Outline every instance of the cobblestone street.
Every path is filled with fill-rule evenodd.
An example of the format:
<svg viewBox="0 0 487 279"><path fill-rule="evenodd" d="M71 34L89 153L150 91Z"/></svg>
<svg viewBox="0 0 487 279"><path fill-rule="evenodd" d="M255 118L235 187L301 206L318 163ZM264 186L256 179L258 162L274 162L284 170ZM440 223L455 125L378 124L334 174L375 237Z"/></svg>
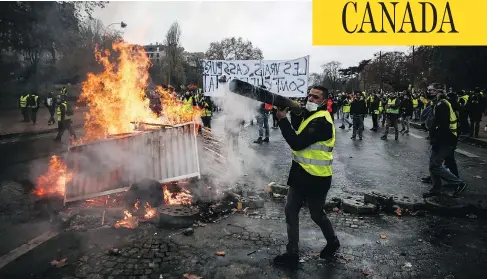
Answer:
<svg viewBox="0 0 487 279"><path fill-rule="evenodd" d="M77 230L51 224L57 235L0 269L0 278L65 278L199 278L191 275L214 279L227 278L471 278L486 278L482 268L487 262L487 226L482 218L462 216L456 217L441 217L429 212L412 216L397 216L393 214L356 215L334 210L328 212L341 242L339 253L333 261L320 260L318 254L326 243L319 228L311 220L307 208L303 207L300 216L300 266L296 271L277 268L272 265L272 258L285 251L287 240L284 213L284 199L267 199L263 207L230 214L214 223L197 223L192 234L186 236L185 229L158 228L149 223L142 223L135 229L117 229L106 225ZM380 135L367 133L364 141L359 144L348 140L347 131L340 131L335 154L335 172L328 202L334 197L347 198L374 191L418 198L427 188L418 181L425 167L427 155L423 153L428 144L418 137L401 138L400 143L384 143L377 140ZM289 151L278 130L271 130L271 143L260 145L251 144L256 135L255 126L247 126L241 136L242 168L233 182L258 192L263 192L266 184L272 181L285 185L289 168ZM470 184L463 200L482 199L486 194L481 185L485 179L471 179L475 174L486 178L481 159L460 155L458 159L462 173ZM58 268L48 264L53 260L66 259L67 265ZM462 145L462 149L481 154L486 151ZM217 118L214 123L217 134L221 119ZM99 217L94 216L94 222L99 224Z"/></svg>

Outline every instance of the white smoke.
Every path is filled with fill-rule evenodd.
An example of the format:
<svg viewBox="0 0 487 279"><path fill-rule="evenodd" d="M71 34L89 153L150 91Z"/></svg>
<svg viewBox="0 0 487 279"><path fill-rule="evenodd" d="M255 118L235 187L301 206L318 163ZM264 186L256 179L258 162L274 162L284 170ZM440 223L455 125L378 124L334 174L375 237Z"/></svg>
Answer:
<svg viewBox="0 0 487 279"><path fill-rule="evenodd" d="M223 150L226 161L225 172L220 175L214 175L213 179L216 180L220 188L218 192L222 192L229 189L234 188L237 183L245 182L245 188L248 190L261 190L265 189L265 185L270 182L267 178L272 170L272 163L276 157L261 154L251 146L256 144L252 142L257 138L258 125L256 119L261 102L256 101L233 93L228 90L227 86L219 88L214 94L214 104L221 107L223 111L217 114L212 123L212 133L223 140ZM256 136L246 137L243 136L248 132L243 129L252 129L251 133ZM252 120L254 125L248 126ZM239 141L234 143L235 138ZM236 149L234 144L238 146Z"/></svg>

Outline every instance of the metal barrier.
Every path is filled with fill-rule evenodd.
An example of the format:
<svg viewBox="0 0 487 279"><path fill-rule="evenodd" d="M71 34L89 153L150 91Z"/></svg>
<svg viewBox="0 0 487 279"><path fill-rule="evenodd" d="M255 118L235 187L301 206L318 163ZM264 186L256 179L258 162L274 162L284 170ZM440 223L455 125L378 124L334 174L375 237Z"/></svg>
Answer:
<svg viewBox="0 0 487 279"><path fill-rule="evenodd" d="M129 134L117 135L107 139L85 144L70 146L66 161L68 173L72 173L72 180L66 184L64 203L80 200L121 192L127 190L131 184L145 178L153 179L163 183L195 177L200 177L200 169L195 124L192 122L170 127L164 127L154 130L136 132Z"/></svg>

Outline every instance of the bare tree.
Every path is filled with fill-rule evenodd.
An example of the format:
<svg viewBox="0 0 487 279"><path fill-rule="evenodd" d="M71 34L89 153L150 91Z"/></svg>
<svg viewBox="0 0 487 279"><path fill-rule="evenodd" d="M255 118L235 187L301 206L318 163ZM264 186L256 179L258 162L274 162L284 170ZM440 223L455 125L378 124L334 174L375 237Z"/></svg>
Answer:
<svg viewBox="0 0 487 279"><path fill-rule="evenodd" d="M337 61L331 61L321 66L323 70L323 74L330 84L329 85L333 90L338 89L340 86L342 77L340 71L341 67L341 63Z"/></svg>
<svg viewBox="0 0 487 279"><path fill-rule="evenodd" d="M166 34L165 41L166 55L163 67L161 68L165 73L162 74L162 76L167 75L167 84L180 85L185 84L184 67L183 68L184 55L183 57L184 49L180 43L181 29L179 24L176 20L171 26Z"/></svg>
<svg viewBox="0 0 487 279"><path fill-rule="evenodd" d="M220 60L259 60L263 59L263 54L261 50L257 47L253 46L252 42L248 41L249 40L245 41L240 37L237 38L234 37L230 38L226 38L219 42L212 42L209 48L206 53L207 59Z"/></svg>

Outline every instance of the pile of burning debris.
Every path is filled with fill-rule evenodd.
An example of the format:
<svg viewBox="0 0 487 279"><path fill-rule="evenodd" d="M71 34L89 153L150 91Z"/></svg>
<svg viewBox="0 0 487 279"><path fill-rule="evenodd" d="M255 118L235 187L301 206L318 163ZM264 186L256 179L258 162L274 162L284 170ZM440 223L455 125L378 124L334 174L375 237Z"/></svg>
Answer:
<svg viewBox="0 0 487 279"><path fill-rule="evenodd" d="M59 214L60 219L64 222L67 230L85 230L103 227L127 228L133 229L143 225L150 224L160 227L180 228L194 226L203 226L207 223L217 222L226 215L250 208L262 207L264 200L258 196L240 195L234 192L227 192L222 195L215 195L208 183L208 179L204 177L198 180L188 180L162 184L156 181L147 179L134 184L126 192L94 198L83 201L73 203Z"/></svg>

